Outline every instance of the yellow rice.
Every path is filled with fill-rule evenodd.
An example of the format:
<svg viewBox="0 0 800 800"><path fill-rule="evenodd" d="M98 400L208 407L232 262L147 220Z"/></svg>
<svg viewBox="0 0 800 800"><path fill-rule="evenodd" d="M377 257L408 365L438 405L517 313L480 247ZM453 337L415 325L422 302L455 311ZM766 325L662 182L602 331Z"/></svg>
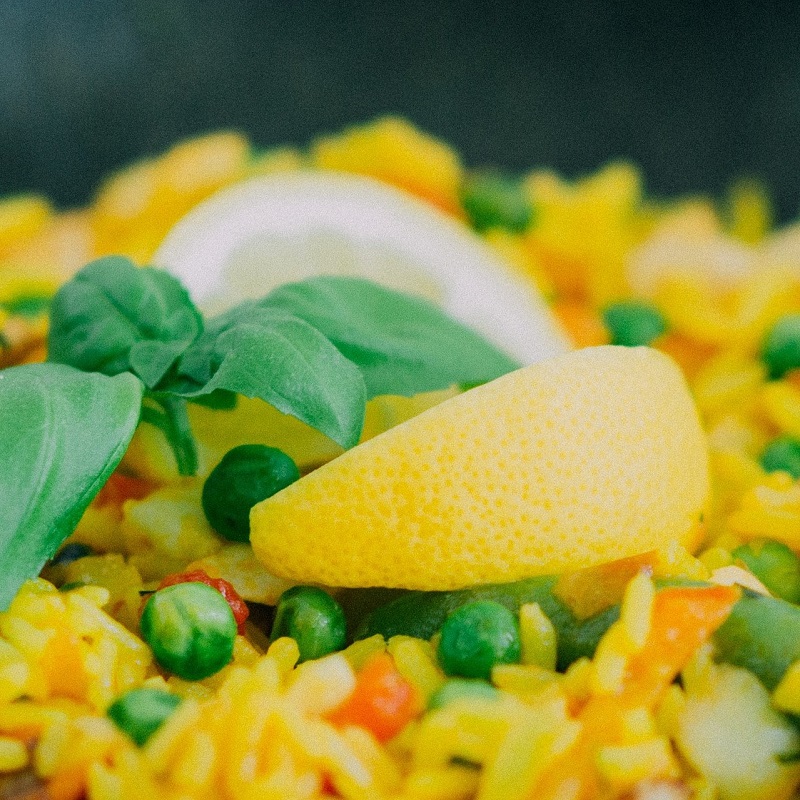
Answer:
<svg viewBox="0 0 800 800"><path fill-rule="evenodd" d="M522 664L496 666L491 681L501 690L500 701L464 700L424 713L384 746L362 727L337 728L324 717L350 694L359 669L376 653L388 652L403 676L427 699L445 680L431 643L405 636L365 639L336 654L298 666L298 645L286 638L270 644L253 624L237 639L233 662L211 678L194 683L162 675L137 631L140 591L190 564L227 579L250 601L273 604L288 584L264 572L247 545L226 543L213 533L199 507L200 480L179 478L165 444L154 429L139 431L125 460L128 469L154 482L155 490L142 499L89 508L73 538L107 555L91 556L25 584L0 620L0 776L0 798L34 774L53 800L236 798L402 798L422 800L510 800L539 797L575 798L576 785L558 782L559 759L573 749L582 729L573 710L590 698L614 693L650 630L655 586L644 571L623 587L621 617L604 636L592 661L580 658L563 674L555 672L555 633L537 605L521 608ZM786 473L765 473L758 458L766 442L784 433L800 437L800 382L792 375L769 383L757 350L768 328L785 313L800 312L800 225L774 234L764 191L748 183L733 188L725 213L703 198L657 205L644 197L638 171L621 162L573 183L539 170L524 181L537 221L522 235L490 230L485 236L510 265L540 285L580 347L604 342L599 310L607 301L641 295L655 302L669 321L671 331L655 343L678 361L688 377L710 439L714 498L706 521L707 539L697 556L676 549L660 554L654 576L684 576L765 589L730 556L741 542L768 536L800 551L800 485ZM215 190L249 175L304 168L340 169L376 176L457 215L464 168L454 151L401 120L391 118L319 140L306 152L287 148L255 156L244 136L222 132L187 141L110 177L87 209L59 214L40 196L0 201L0 301L60 282L91 258L119 252L145 264L175 220ZM790 797L800 784L800 767L767 758L765 741L781 741L787 752L800 746L799 734L781 724L775 709L800 714L800 663L792 666L771 697L749 672L715 662L704 647L660 701L626 711L623 742L600 748L591 755L603 797L642 800ZM137 747L104 714L123 691L144 685L178 693L185 701L143 747ZM7 341L0 366L43 358L44 324L2 312L0 319ZM733 725L742 739L728 760L718 751ZM87 584L65 594L50 582ZM203 455L202 408L196 418ZM539 795L545 785L559 791Z"/></svg>

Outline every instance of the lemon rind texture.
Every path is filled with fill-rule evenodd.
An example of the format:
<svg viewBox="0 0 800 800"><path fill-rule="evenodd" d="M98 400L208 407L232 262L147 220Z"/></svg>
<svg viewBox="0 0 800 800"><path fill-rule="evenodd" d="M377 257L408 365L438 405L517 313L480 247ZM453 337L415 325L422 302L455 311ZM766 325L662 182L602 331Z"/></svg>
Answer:
<svg viewBox="0 0 800 800"><path fill-rule="evenodd" d="M698 414L679 368L669 357L649 348L605 347L586 349L528 367L456 397L352 449L256 507L251 513L251 539L257 556L274 574L297 581L336 586L380 586L419 589L446 589L576 569L670 545L674 540L690 546L708 496L708 451Z"/></svg>

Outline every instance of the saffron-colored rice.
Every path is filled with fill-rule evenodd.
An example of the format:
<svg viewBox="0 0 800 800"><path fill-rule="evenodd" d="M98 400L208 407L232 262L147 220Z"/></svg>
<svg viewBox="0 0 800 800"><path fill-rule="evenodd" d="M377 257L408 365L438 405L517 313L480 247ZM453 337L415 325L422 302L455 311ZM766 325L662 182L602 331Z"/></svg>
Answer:
<svg viewBox="0 0 800 800"><path fill-rule="evenodd" d="M593 797L648 800L789 798L800 786L800 735L784 713L800 715L800 666L793 664L772 694L744 668L715 663L708 645L698 646L679 683L632 705L615 705L653 631L654 578L682 578L768 591L731 553L744 542L768 537L800 551L800 485L786 472L767 473L758 460L766 444L783 433L800 438L800 379L795 372L770 382L758 351L766 333L780 316L800 312L800 224L773 232L766 193L751 184L735 185L724 207L700 198L659 204L644 197L639 172L632 165L616 162L575 183L541 170L524 177L524 187L534 208L534 221L523 234L493 229L483 235L510 266L540 286L578 348L608 340L600 312L609 301L639 296L658 306L670 328L654 345L671 355L685 371L708 434L712 459L712 501L705 522L706 538L697 554L674 548L640 563L565 577L559 591L580 618L621 600L621 616L604 635L592 660L578 659L563 673L555 671L555 629L536 604L521 609L522 663L495 667L491 681L500 691L497 699L467 698L422 713L386 744L363 727L334 725L327 716L349 696L364 665L377 654L388 653L397 669L426 702L446 680L431 642L405 636L364 638L339 653L298 666L298 645L285 637L272 643L255 622L236 641L233 661L215 676L193 683L160 672L137 630L141 591L154 588L166 574L197 567L231 581L247 602L271 605L289 584L265 572L247 545L227 543L212 532L199 505L200 481L178 477L169 449L155 428L139 430L122 466L142 480L143 495L94 502L72 538L98 552L64 567L46 568L41 578L26 583L0 619L0 797L19 797L32 780L50 800L323 798L434 800L537 800ZM366 174L397 185L465 221L458 194L467 172L451 148L393 117L318 140L307 152L288 148L258 155L239 133L220 133L194 139L110 177L87 209L59 214L41 197L0 200L0 305L17 296L48 291L93 257L119 252L146 264L165 234L183 214L214 191L246 176L299 169L338 169ZM123 691L144 686L175 692L184 701L144 746L138 747L104 715ZM0 311L4 340L0 367L43 359L46 322ZM220 454L203 437L203 408L194 419L206 470ZM617 732L611 744L592 734L604 721ZM443 393L400 411L400 417L448 395ZM335 457L334 452L314 453L309 462Z"/></svg>

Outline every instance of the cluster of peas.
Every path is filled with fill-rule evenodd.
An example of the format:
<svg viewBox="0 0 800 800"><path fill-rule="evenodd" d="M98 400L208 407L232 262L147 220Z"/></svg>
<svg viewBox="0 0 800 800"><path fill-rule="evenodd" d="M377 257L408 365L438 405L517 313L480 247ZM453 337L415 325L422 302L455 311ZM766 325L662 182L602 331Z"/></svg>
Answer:
<svg viewBox="0 0 800 800"><path fill-rule="evenodd" d="M186 680L200 680L218 672L231 661L237 633L241 633L249 610L230 584L198 571L168 577L144 604L140 621L141 633L162 668ZM497 692L488 681L493 665L519 661L521 649L519 627L515 615L502 604L482 599L462 606L449 616L442 627L437 656L445 673L458 679L447 682L431 700L431 707L438 707L463 694L493 695ZM205 481L202 497L204 512L217 532L231 541L248 541L250 507L298 479L299 473L293 461L282 451L261 445L244 445L229 451ZM330 594L314 586L296 586L283 593L277 605L269 641L286 636L297 641L301 662L316 659L345 648L347 642L346 619L342 607ZM179 696L152 688L130 690L109 707L108 716L139 745L143 744L179 705ZM64 564L91 553L85 545L72 543L65 546L53 562Z"/></svg>
<svg viewBox="0 0 800 800"><path fill-rule="evenodd" d="M159 590L147 604L142 617L142 632L161 666L185 678L196 679L215 672L230 661L236 629L230 610L220 593L203 583L189 582ZM450 614L442 627L438 650L438 659L445 673L452 677L430 699L429 708L438 708L464 696L493 697L499 692L488 682L495 664L519 662L521 647L518 623L513 613L499 602L479 600L464 605ZM343 609L332 596L317 587L297 586L284 592L278 603L270 641L287 635L297 642L301 662L322 657L346 647L346 623ZM142 746L181 703L177 696L157 689L143 688L129 691L118 699L108 710L109 717L138 744Z"/></svg>
<svg viewBox="0 0 800 800"><path fill-rule="evenodd" d="M498 690L488 681L495 664L518 662L521 648L518 624L514 615L502 604L487 600L479 600L464 605L452 613L443 624L437 655L444 672L451 677L430 698L428 705L431 709L440 708L459 698L470 697L492 698L498 695ZM278 604L271 640L286 635L296 640L300 654L300 662L321 657L344 648L346 641L345 613L329 594L315 587L297 586L284 593ZM218 670L230 660L232 649L223 633L229 630L220 625L220 607L215 607L214 589L199 583L183 583L162 591L169 600L171 610L176 590L185 596L174 608L192 611L188 600L210 604L201 608L202 616L194 620L195 626L188 647L180 647L180 639L162 642L153 652L164 667L163 659L180 661L194 675L200 664L216 664ZM177 695L151 688L129 690L108 708L108 717L138 745L142 746L182 702ZM192 622L180 621L176 629L183 633Z"/></svg>
<svg viewBox="0 0 800 800"><path fill-rule="evenodd" d="M147 604L142 619L142 631L162 667L188 679L198 679L221 669L231 658L236 629L235 618L221 592L195 581L170 586L156 592ZM428 708L435 709L463 697L496 698L498 691L490 682L492 670L498 664L518 662L522 654L518 618L505 604L480 598L466 603L448 614L440 630L437 658L448 679L430 698ZM346 623L344 611L332 596L317 587L298 586L286 591L278 601L270 641L286 636L297 641L300 662L320 658L346 646ZM732 551L734 558L744 563L775 596L794 604L800 603L800 558L783 543L769 540L751 542ZM144 743L181 703L177 696L155 689L135 689L120 697L107 711L111 719L138 744Z"/></svg>

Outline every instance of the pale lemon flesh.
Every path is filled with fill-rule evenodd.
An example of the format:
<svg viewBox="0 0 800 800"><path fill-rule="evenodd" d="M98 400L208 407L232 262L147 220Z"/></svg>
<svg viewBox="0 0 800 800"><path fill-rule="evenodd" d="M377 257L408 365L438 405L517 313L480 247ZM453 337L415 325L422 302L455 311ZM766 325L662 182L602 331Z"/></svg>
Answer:
<svg viewBox="0 0 800 800"><path fill-rule="evenodd" d="M226 188L191 210L169 233L152 260L183 280L198 305L208 312L218 312L242 300L261 297L280 284L319 275L355 275L435 301L453 317L475 329L525 365L569 351L569 341L533 283L517 275L486 243L455 219L396 188L362 176L308 171L255 178Z"/></svg>
<svg viewBox="0 0 800 800"><path fill-rule="evenodd" d="M519 370L447 401L349 451L252 509L251 540L257 556L272 573L297 581L335 586L381 586L431 590L510 580L580 568L679 543L694 546L708 491L708 452L697 412L680 370L670 358L650 348L597 347L583 350Z"/></svg>

